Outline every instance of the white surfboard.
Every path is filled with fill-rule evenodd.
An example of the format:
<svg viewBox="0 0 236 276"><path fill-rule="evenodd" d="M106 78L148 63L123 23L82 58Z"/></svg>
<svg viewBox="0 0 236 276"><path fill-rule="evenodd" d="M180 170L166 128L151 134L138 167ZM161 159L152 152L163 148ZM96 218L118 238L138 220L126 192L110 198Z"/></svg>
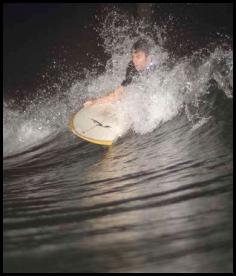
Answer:
<svg viewBox="0 0 236 276"><path fill-rule="evenodd" d="M83 108L72 117L70 121L69 126L73 133L79 137L89 142L102 145L112 145L123 133L122 129L119 125L118 115L116 117L116 110L112 104L97 104L92 106Z"/></svg>

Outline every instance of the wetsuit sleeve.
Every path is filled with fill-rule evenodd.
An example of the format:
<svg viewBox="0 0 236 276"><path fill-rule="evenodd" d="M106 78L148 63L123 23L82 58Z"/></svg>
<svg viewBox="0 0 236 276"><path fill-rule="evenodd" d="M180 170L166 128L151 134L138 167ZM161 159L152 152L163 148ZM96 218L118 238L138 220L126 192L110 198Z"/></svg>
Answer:
<svg viewBox="0 0 236 276"><path fill-rule="evenodd" d="M129 62L126 72L126 76L124 81L120 84L123 86L126 86L130 84L132 81L135 74L136 76L136 70L132 62L133 61Z"/></svg>

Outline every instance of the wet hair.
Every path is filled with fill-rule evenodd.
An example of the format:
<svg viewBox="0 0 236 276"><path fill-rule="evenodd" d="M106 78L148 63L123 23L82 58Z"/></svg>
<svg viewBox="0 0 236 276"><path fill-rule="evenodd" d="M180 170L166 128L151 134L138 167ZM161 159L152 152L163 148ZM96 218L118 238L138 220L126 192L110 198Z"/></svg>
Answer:
<svg viewBox="0 0 236 276"><path fill-rule="evenodd" d="M142 39L140 39L136 41L133 45L131 49L131 52L136 52L141 51L145 53L147 55L149 55L150 51L150 44L146 41L148 40Z"/></svg>

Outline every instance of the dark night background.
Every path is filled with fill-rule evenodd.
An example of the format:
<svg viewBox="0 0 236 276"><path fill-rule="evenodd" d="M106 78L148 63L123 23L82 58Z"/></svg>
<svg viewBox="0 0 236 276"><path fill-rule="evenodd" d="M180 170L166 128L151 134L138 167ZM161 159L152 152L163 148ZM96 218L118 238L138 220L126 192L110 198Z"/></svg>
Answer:
<svg viewBox="0 0 236 276"><path fill-rule="evenodd" d="M99 19L104 17L104 8L111 8L115 7L122 11L128 12L132 16L137 18L141 16L138 7L139 3L105 3L60 4L54 3L49 4L43 3L27 3L15 4L4 4L3 15L3 89L5 95L17 93L17 92L23 93L28 90L42 85L43 80L41 76L45 71L48 64L54 60L61 63L66 60L66 64L75 71L74 77L77 77L76 72L81 73L81 68L90 68L95 58L99 59L104 65L107 59L102 47L97 44L99 44L99 38L94 29ZM174 29L169 29L169 36L174 38L167 47L177 55L182 56L193 50L203 46L213 40L219 39L216 32L226 34L230 39L232 38L233 10L231 3L192 3L188 4L184 3L162 3L158 4L150 4L153 11L153 20L158 24L164 24L171 14L174 18ZM178 46L183 40L186 44L186 47L179 48ZM55 79L56 72L51 72Z"/></svg>

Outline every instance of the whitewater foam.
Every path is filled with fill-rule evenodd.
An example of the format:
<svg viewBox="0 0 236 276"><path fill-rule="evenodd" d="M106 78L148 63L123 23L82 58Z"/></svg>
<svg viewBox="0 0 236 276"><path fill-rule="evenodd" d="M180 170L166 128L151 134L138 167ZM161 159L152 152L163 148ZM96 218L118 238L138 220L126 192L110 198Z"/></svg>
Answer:
<svg viewBox="0 0 236 276"><path fill-rule="evenodd" d="M98 74L96 67L86 72L86 77L68 84L69 89L64 90L55 84L41 91L40 88L33 101L26 101L24 110L15 109L6 104L3 111L4 115L3 131L4 135L4 155L15 152L36 144L57 131L66 130L70 116L81 108L86 100L102 97L120 85L125 78L126 68L131 58L130 50L134 42L141 37L146 39L153 45L152 54L157 61L157 69L151 76L143 77L137 82L126 87L121 99L117 104L117 112L124 129L130 128L137 133L144 134L152 131L163 123L178 115L180 111L185 110L188 118L205 118L197 113L201 105L209 105L200 99L209 92L209 82L213 78L218 86L228 98L232 98L233 80L233 54L231 49L226 50L220 45L216 45L214 51L204 49L207 54L203 54L203 48L187 57L176 59L170 55L164 47L166 37L168 37L168 27L153 25L152 33L147 32L148 26L143 23L113 11L109 13L97 28L98 33L103 42L104 51L110 55L103 72ZM67 75L66 67L62 66L61 76ZM194 112L185 107L194 105ZM57 91L52 96L50 90Z"/></svg>

